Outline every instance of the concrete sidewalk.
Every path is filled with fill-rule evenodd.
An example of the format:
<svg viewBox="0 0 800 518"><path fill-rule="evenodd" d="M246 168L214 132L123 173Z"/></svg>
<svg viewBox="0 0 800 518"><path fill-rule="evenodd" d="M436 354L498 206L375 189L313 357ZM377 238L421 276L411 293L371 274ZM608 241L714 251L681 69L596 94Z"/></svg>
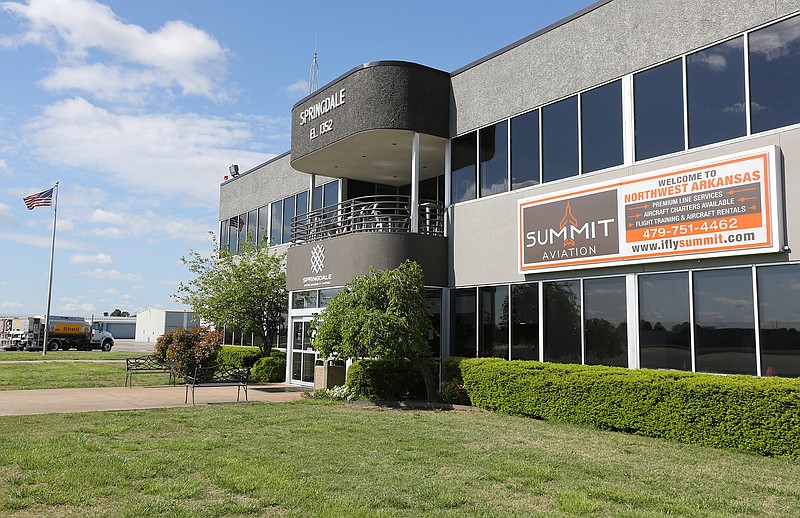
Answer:
<svg viewBox="0 0 800 518"><path fill-rule="evenodd" d="M191 406L192 402L191 388L189 392L188 403L184 403L185 393L185 385L176 386L149 386L93 388L0 391L0 416L121 410ZM248 401L285 402L301 399L302 388L278 383L274 384L254 385L248 386ZM229 403L236 403L237 387L226 387L196 387L195 392L195 405ZM243 388L240 394L240 402L245 401Z"/></svg>

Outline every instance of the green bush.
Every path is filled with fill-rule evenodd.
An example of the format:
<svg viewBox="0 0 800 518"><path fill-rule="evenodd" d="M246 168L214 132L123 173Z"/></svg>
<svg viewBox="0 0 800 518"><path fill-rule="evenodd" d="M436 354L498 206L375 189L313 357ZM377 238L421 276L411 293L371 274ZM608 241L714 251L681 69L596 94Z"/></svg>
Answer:
<svg viewBox="0 0 800 518"><path fill-rule="evenodd" d="M411 399L425 399L427 394L423 378L408 360L367 359L369 360L355 360L348 370L345 385L349 389L368 399L382 401L397 401Z"/></svg>
<svg viewBox="0 0 800 518"><path fill-rule="evenodd" d="M217 354L221 347L222 333L218 331L212 331L204 326L198 326L192 329L176 328L160 336L157 340L153 355L158 358L165 358L171 363L176 375L182 378L193 372L197 366L208 366L215 363Z"/></svg>
<svg viewBox="0 0 800 518"><path fill-rule="evenodd" d="M463 380L460 364L466 358L457 356L452 356L445 359L443 363L443 377L445 381L458 381Z"/></svg>
<svg viewBox="0 0 800 518"><path fill-rule="evenodd" d="M262 357L259 347L239 346L227 346L223 345L217 357L218 363L222 363L239 367L253 367L256 362Z"/></svg>
<svg viewBox="0 0 800 518"><path fill-rule="evenodd" d="M473 405L516 415L593 425L599 428L716 447L744 449L767 455L800 458L800 381L777 378L760 378L748 376L722 376L672 371L638 370L610 367L570 365L493 359L467 359L460 363L464 382Z"/></svg>
<svg viewBox="0 0 800 518"><path fill-rule="evenodd" d="M280 382L285 381L286 363L286 352L273 349L269 357L262 357L257 360L252 368L250 380L255 383Z"/></svg>

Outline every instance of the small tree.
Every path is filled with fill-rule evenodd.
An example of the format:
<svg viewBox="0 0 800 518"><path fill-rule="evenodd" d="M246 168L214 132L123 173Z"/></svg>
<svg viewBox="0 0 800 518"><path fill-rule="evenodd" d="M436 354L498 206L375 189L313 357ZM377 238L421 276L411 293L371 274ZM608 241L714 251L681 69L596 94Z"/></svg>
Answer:
<svg viewBox="0 0 800 518"><path fill-rule="evenodd" d="M324 357L335 355L341 358L370 358L407 359L422 376L425 382L427 394L430 400L437 400L436 384L430 368L433 358L427 339L431 324L431 318L422 269L416 262L407 261L393 270L378 271L373 267L367 275L358 276L344 287L319 317L315 317L311 327L317 331L313 341L315 349Z"/></svg>
<svg viewBox="0 0 800 518"><path fill-rule="evenodd" d="M282 255L272 253L268 247L258 247L249 240L242 243L240 252L235 254L225 249L217 250L215 237L211 232L214 249L211 255L206 256L190 249L189 258L181 257L182 261L196 277L185 284L180 282L175 299L189 306L203 319L219 326L223 325L246 332L252 332L261 338L260 350L263 356L269 356L277 333L284 320L283 314L288 310L288 296L285 286L285 272Z"/></svg>

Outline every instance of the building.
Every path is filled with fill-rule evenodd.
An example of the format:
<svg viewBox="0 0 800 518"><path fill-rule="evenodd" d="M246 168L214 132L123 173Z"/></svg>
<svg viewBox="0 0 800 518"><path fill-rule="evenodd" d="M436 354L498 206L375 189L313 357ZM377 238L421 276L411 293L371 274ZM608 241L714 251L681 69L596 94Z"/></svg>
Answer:
<svg viewBox="0 0 800 518"><path fill-rule="evenodd" d="M177 328L183 328L190 329L200 325L200 318L196 313L186 310L168 310L150 307L136 313L135 341L140 342L154 342L163 334Z"/></svg>
<svg viewBox="0 0 800 518"><path fill-rule="evenodd" d="M115 339L136 339L136 327L137 317L121 317L99 316L92 316L86 319L96 322L100 322L104 324L104 329L113 335Z"/></svg>
<svg viewBox="0 0 800 518"><path fill-rule="evenodd" d="M359 65L293 106L291 151L221 183L219 214L221 245L234 250L249 235L287 251L287 286L291 293L286 340L289 379L301 384L311 381L315 354L309 343L308 322L344 284L373 265L386 269L410 257L423 265L438 333L430 342L440 358L458 355L754 375L800 376L800 213L792 202L800 192L800 1L603 0L541 31L451 73L411 63L388 61Z"/></svg>

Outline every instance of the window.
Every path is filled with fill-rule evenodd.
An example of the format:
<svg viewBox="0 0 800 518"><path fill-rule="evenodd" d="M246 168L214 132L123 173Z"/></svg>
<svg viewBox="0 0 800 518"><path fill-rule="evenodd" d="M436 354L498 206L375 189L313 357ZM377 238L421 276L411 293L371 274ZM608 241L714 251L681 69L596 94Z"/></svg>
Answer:
<svg viewBox="0 0 800 518"><path fill-rule="evenodd" d="M481 129L479 133L479 149L481 197L492 195L508 191L508 121L504 121Z"/></svg>
<svg viewBox="0 0 800 518"><path fill-rule="evenodd" d="M269 247L268 236L269 206L270 205L265 205L258 209L258 222L257 243L260 245L265 244Z"/></svg>
<svg viewBox="0 0 800 518"><path fill-rule="evenodd" d="M573 96L546 106L542 108L542 143L543 181L548 182L577 175L579 171L578 156L578 96Z"/></svg>
<svg viewBox="0 0 800 518"><path fill-rule="evenodd" d="M258 210L253 210L248 213L247 218L248 223L246 232L247 234L247 239L251 240L254 244L256 242L258 229L257 230L258 218Z"/></svg>
<svg viewBox="0 0 800 518"><path fill-rule="evenodd" d="M539 131L539 109L516 117L511 119L511 188L514 190L538 184L540 180Z"/></svg>
<svg viewBox="0 0 800 518"><path fill-rule="evenodd" d="M229 245L229 228L230 226L228 220L220 221L219 246L219 250L227 249Z"/></svg>
<svg viewBox="0 0 800 518"><path fill-rule="evenodd" d="M635 149L636 161L684 150L684 124L682 60L679 58L633 75L634 91L634 103Z"/></svg>
<svg viewBox="0 0 800 518"><path fill-rule="evenodd" d="M282 200L271 203L271 224L270 237L271 245L282 244L283 228L283 204Z"/></svg>
<svg viewBox="0 0 800 518"><path fill-rule="evenodd" d="M450 339L451 345L450 355L454 356L475 357L477 352L476 337L476 290L472 288L451 290L451 335Z"/></svg>
<svg viewBox="0 0 800 518"><path fill-rule="evenodd" d="M468 134L452 139L451 144L451 203L456 203L476 198L476 152L477 140L476 133L473 132Z"/></svg>
<svg viewBox="0 0 800 518"><path fill-rule="evenodd" d="M248 223L247 225L248 214L246 213L240 215L238 219L238 230L237 251L242 250L242 245L246 242L247 237Z"/></svg>
<svg viewBox="0 0 800 518"><path fill-rule="evenodd" d="M743 37L739 37L687 56L687 92L689 143L690 148L701 146L746 135L746 128Z"/></svg>
<svg viewBox="0 0 800 518"><path fill-rule="evenodd" d="M441 333L442 311L442 290L430 288L426 290L429 303L429 307L431 314L431 322L432 326L428 335L428 341L433 358L441 358Z"/></svg>
<svg viewBox="0 0 800 518"><path fill-rule="evenodd" d="M295 216L295 196L289 196L283 200L282 233L282 243L286 244L291 243L292 238L291 233L292 218Z"/></svg>
<svg viewBox="0 0 800 518"><path fill-rule="evenodd" d="M751 270L747 268L693 272L693 281L696 371L729 374L756 374L755 335L754 314Z"/></svg>
<svg viewBox="0 0 800 518"><path fill-rule="evenodd" d="M324 207L336 206L339 202L339 181L327 182L329 183L324 184L323 189L324 192L323 197L323 201Z"/></svg>
<svg viewBox="0 0 800 518"><path fill-rule="evenodd" d="M581 350L581 311L580 306L581 292L580 281L574 280L572 281L549 282L543 283L544 291L544 323L545 329L544 360L562 363L581 363L582 359Z"/></svg>
<svg viewBox="0 0 800 518"><path fill-rule="evenodd" d="M292 293L292 309L296 309L317 308L317 290L311 290L309 291L297 291Z"/></svg>
<svg viewBox="0 0 800 518"><path fill-rule="evenodd" d="M525 283L511 286L511 360L539 360L539 283Z"/></svg>
<svg viewBox="0 0 800 518"><path fill-rule="evenodd" d="M479 353L479 357L490 357L509 358L508 321L508 286L502 285L500 286L483 287L479 288L480 303L481 327Z"/></svg>
<svg viewBox="0 0 800 518"><path fill-rule="evenodd" d="M751 127L753 133L760 132L800 122L800 83L797 78L800 73L800 15L785 20L749 33L749 59Z"/></svg>
<svg viewBox="0 0 800 518"><path fill-rule="evenodd" d="M761 375L768 376L800 377L800 301L797 295L800 285L800 265L783 265L781 266L762 267L757 270L758 286L759 319L760 323Z"/></svg>
<svg viewBox="0 0 800 518"><path fill-rule="evenodd" d="M338 288L328 288L319 290L319 307L322 308L327 307L332 299L340 292L342 288L340 287Z"/></svg>
<svg viewBox="0 0 800 518"><path fill-rule="evenodd" d="M627 367L628 361L626 294L626 281L624 277L613 277L597 279L586 279L583 284L585 359L585 363L591 365L603 365Z"/></svg>
<svg viewBox="0 0 800 518"><path fill-rule="evenodd" d="M588 91L581 94L581 129L582 155L582 172L587 173L623 164L622 88L620 79L608 84Z"/></svg>
<svg viewBox="0 0 800 518"><path fill-rule="evenodd" d="M689 287L688 272L639 275L639 328L640 364L641 368L666 369L692 371L690 336Z"/></svg>

